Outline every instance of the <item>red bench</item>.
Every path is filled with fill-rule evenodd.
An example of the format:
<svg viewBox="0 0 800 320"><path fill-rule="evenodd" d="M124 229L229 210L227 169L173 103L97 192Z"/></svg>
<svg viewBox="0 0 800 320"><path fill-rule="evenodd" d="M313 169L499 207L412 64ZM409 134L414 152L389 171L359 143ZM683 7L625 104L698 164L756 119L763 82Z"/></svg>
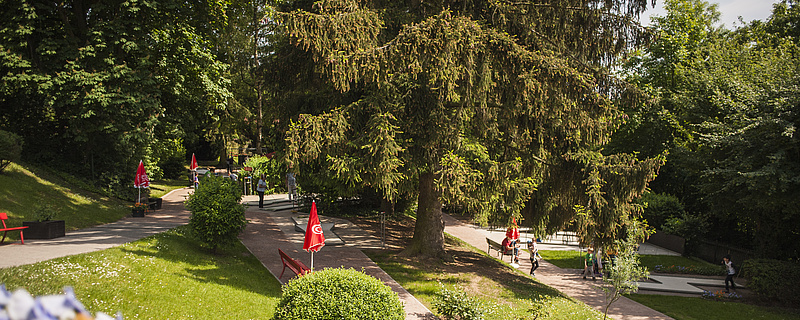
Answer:
<svg viewBox="0 0 800 320"><path fill-rule="evenodd" d="M295 273L296 275L301 276L311 272L311 270L301 262L290 257L284 252L280 249L278 249L282 261L283 267L281 275L278 277L281 278L284 272L287 267Z"/></svg>
<svg viewBox="0 0 800 320"><path fill-rule="evenodd" d="M19 227L15 227L11 228L7 227L5 220L9 219L8 218L7 213L3 212L0 212L0 221L2 221L2 225L3 227L0 231L4 232L2 240L0 240L1 245L4 241L6 237L8 231L19 231L20 235L21 243L24 244L24 240L23 231L21 230L28 228L28 226Z"/></svg>

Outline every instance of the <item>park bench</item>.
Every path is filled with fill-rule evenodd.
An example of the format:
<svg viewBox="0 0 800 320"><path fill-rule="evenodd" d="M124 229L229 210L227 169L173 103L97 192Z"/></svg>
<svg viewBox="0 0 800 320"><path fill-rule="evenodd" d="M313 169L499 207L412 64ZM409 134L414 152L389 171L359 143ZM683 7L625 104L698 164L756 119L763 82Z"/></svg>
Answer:
<svg viewBox="0 0 800 320"><path fill-rule="evenodd" d="M0 240L1 245L4 241L6 237L8 231L19 231L21 242L23 244L24 244L24 240L23 231L21 230L28 228L28 226L19 227L15 227L11 228L7 227L6 222L5 222L8 218L7 213L3 212L0 212L0 221L2 221L2 229L0 229L0 231L4 232L2 240Z"/></svg>
<svg viewBox="0 0 800 320"><path fill-rule="evenodd" d="M287 267L291 270L297 275L301 276L311 272L311 270L301 262L290 257L284 252L280 249L278 249L282 261L283 267L282 272L279 278L281 278L284 272Z"/></svg>
<svg viewBox="0 0 800 320"><path fill-rule="evenodd" d="M488 246L487 253L491 254L491 250L493 249L497 251L500 256L501 261L502 261L505 255L509 255L511 258L513 263L513 251L505 250L505 248L499 243L487 237L486 239Z"/></svg>

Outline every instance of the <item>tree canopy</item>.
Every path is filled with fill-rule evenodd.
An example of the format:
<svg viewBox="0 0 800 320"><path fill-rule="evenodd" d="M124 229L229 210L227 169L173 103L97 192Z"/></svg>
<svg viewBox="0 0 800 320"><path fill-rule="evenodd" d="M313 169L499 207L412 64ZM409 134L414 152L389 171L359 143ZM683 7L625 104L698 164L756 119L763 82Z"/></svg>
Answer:
<svg viewBox="0 0 800 320"><path fill-rule="evenodd" d="M287 137L289 163L318 163L345 184L373 187L391 202L402 192L413 192L419 197L414 238L406 253L439 256L444 254L441 211L443 204L465 206L480 221L492 220L505 222L523 217L540 231L551 231L577 219L585 241L611 241L638 209L631 202L654 176L662 161L655 158L642 161L627 155L604 155L600 151L620 121L617 104L637 103L644 99L607 70L627 49L644 41L647 36L632 22L645 7L646 1L445 2L432 4L415 2L361 2L336 0L311 3L297 2L278 16L290 45L309 54L298 57L312 64L309 75L323 80L343 98L322 104L295 119Z"/></svg>

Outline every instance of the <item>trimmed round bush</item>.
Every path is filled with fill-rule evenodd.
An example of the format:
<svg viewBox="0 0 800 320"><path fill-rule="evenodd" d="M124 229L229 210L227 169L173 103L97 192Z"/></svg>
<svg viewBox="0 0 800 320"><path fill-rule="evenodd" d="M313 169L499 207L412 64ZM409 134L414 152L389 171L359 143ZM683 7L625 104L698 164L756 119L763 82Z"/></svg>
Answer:
<svg viewBox="0 0 800 320"><path fill-rule="evenodd" d="M241 202L241 193L237 185L232 180L222 177L211 176L201 179L199 186L189 198L187 205L192 214L190 218L189 225L196 237L213 249L236 241L238 235L246 225L245 209Z"/></svg>
<svg viewBox="0 0 800 320"><path fill-rule="evenodd" d="M341 320L362 319L366 320L395 319L400 320L405 319L405 312L402 304L397 294L379 280L362 272L351 269L338 268L327 269L296 278L282 287L282 297L276 308L274 319L279 320Z"/></svg>

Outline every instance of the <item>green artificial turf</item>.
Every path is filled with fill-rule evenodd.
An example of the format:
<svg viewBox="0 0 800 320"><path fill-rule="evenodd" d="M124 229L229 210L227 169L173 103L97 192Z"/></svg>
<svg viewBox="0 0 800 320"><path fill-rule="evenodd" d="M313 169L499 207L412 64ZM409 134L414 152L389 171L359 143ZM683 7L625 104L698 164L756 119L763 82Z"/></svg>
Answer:
<svg viewBox="0 0 800 320"><path fill-rule="evenodd" d="M66 286L73 287L77 297L90 311L112 314L121 312L125 319L270 319L281 296L280 283L240 244L222 253L213 253L199 246L199 242L187 234L188 227L180 227L170 231L107 250L54 259L30 265L0 269L0 283L5 283L9 291L22 286L33 295L57 294Z"/></svg>

